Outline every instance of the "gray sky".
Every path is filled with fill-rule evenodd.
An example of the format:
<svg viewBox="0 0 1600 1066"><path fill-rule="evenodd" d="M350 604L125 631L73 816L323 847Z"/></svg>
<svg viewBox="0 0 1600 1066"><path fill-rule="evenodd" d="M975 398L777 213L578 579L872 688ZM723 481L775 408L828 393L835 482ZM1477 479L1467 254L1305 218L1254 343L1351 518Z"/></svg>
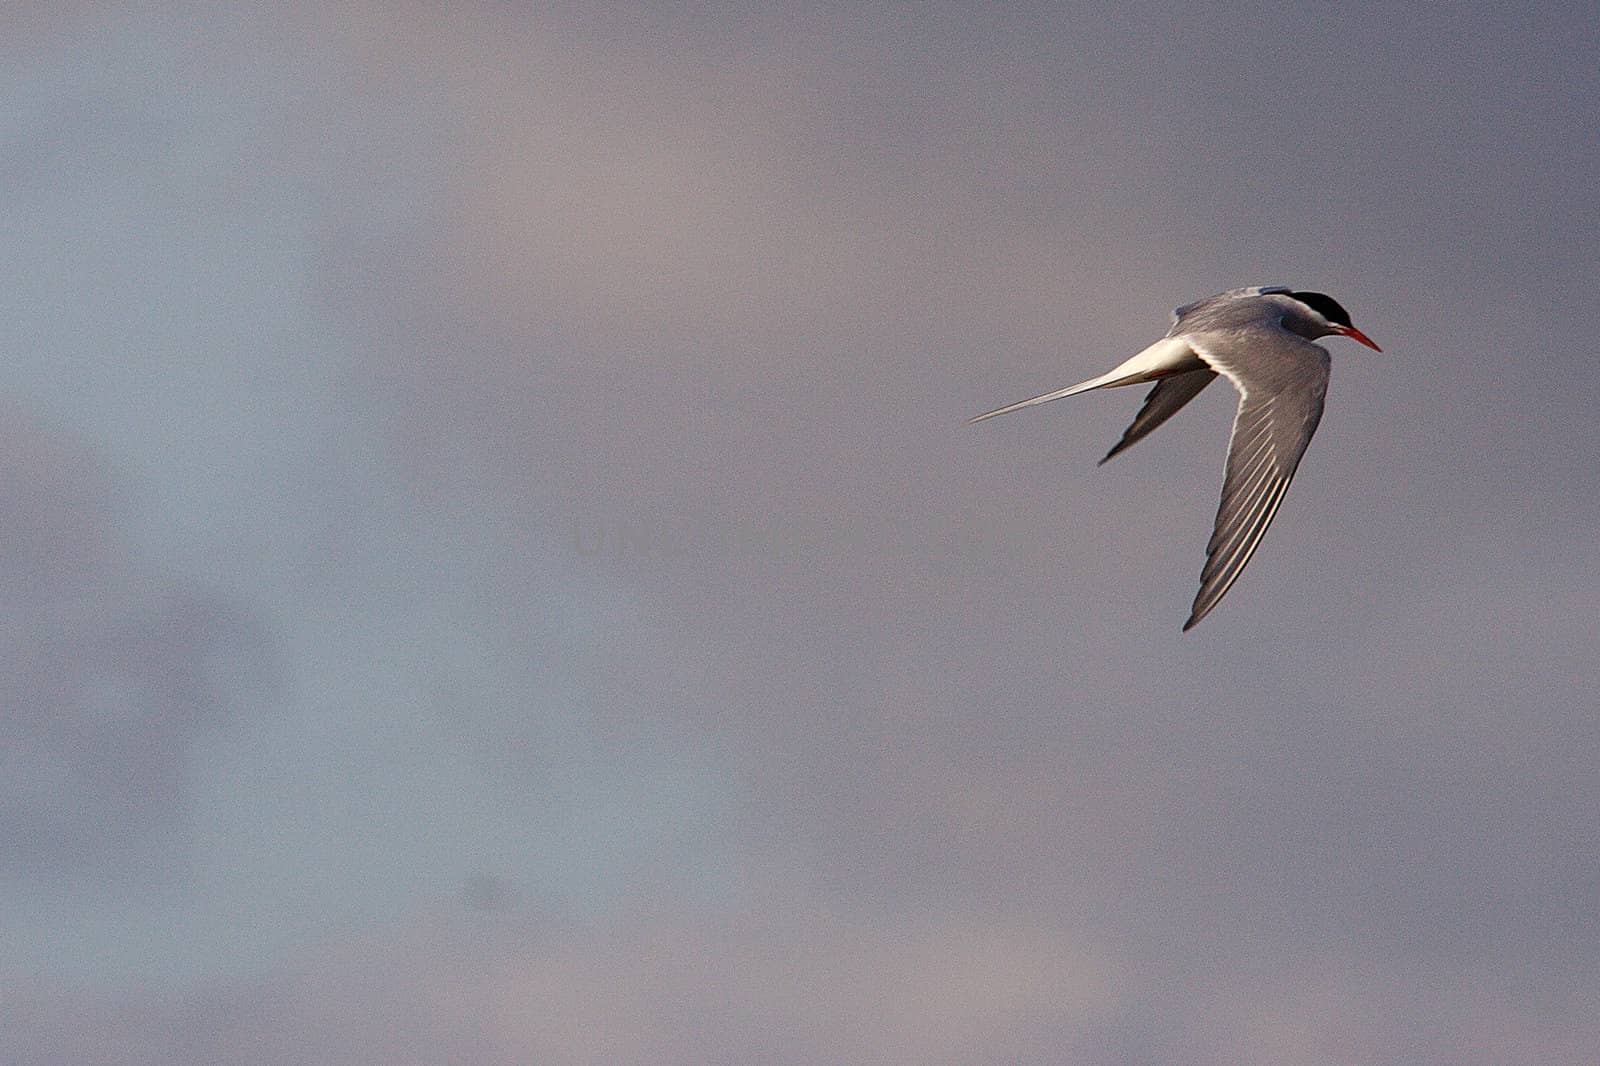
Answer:
<svg viewBox="0 0 1600 1066"><path fill-rule="evenodd" d="M692 10L350 3L306 5L64 5L0 17L5 359L0 365L0 1058L9 1063L1335 1063L1586 1063L1600 1040L1600 427L1594 378L1600 25L1587 5L1406 7L954 5ZM1137 390L1093 394L970 428L966 416L1101 372L1159 336L1177 304L1244 283L1329 291L1385 354L1336 340L1328 413L1265 546L1223 605L1192 634L1179 633L1203 561L1234 399L1220 387L1113 465L1094 466L1138 406Z"/></svg>

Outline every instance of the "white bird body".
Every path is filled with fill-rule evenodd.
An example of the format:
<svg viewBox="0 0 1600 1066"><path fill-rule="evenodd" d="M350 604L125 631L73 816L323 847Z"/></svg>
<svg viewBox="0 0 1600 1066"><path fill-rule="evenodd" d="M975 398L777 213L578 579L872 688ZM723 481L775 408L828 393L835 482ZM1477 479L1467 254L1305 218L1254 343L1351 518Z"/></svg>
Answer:
<svg viewBox="0 0 1600 1066"><path fill-rule="evenodd" d="M1103 375L976 416L971 423L1099 388L1156 382L1130 427L1101 463L1137 442L1190 401L1220 373L1241 394L1229 448L1221 501L1197 595L1184 630L1192 628L1220 601L1242 572L1273 519L1321 416L1329 376L1330 354L1313 340L1332 334L1348 336L1378 351L1378 346L1351 325L1346 311L1326 295L1277 287L1251 287L1232 290L1180 307L1166 336Z"/></svg>

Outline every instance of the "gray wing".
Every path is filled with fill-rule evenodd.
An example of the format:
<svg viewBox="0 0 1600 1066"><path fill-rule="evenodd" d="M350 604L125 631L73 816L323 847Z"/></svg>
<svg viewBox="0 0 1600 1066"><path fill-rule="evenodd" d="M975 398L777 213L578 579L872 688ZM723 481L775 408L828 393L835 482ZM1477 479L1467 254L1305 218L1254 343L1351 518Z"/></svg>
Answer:
<svg viewBox="0 0 1600 1066"><path fill-rule="evenodd" d="M1216 378L1217 372L1207 367L1173 375L1160 380L1148 395L1132 423L1119 440L1101 460L1102 464L1142 439L1185 405Z"/></svg>
<svg viewBox="0 0 1600 1066"><path fill-rule="evenodd" d="M1272 324L1250 330L1190 338L1195 350L1210 365L1229 378L1242 395L1233 428L1220 505L1201 577L1201 585L1184 630L1190 629L1209 613L1230 589L1254 553L1276 513L1322 414L1329 375L1328 351Z"/></svg>
<svg viewBox="0 0 1600 1066"><path fill-rule="evenodd" d="M1290 293L1291 289L1281 286L1250 286L1233 289L1183 305L1173 312L1174 323L1170 333L1174 335L1189 331L1200 331L1220 325L1235 323L1220 321L1226 318L1261 318L1261 308L1243 302L1265 295Z"/></svg>

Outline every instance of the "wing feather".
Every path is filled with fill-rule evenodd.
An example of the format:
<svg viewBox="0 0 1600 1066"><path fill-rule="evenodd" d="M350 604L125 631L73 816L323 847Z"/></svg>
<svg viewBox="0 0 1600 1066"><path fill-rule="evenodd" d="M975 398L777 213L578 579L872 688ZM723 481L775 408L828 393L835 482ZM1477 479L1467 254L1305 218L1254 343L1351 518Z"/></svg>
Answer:
<svg viewBox="0 0 1600 1066"><path fill-rule="evenodd" d="M1217 372L1206 367L1175 374L1160 380L1146 397L1138 413L1121 438L1100 461L1102 464L1142 439L1183 407L1217 377Z"/></svg>
<svg viewBox="0 0 1600 1066"><path fill-rule="evenodd" d="M1217 372L1229 378L1240 393L1219 506L1198 591L1185 630L1192 628L1218 604L1242 573L1276 515L1305 450L1322 416L1330 363L1326 350L1272 323L1223 335L1190 337L1195 352Z"/></svg>

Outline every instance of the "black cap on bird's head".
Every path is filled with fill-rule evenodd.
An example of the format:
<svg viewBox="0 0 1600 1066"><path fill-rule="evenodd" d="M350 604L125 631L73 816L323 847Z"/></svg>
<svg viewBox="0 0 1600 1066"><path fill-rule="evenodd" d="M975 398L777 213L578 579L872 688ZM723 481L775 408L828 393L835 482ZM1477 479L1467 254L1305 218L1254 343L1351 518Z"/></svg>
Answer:
<svg viewBox="0 0 1600 1066"><path fill-rule="evenodd" d="M1347 311L1334 299L1323 293L1304 291L1289 291L1288 295L1313 309L1330 322L1348 328L1353 324Z"/></svg>

